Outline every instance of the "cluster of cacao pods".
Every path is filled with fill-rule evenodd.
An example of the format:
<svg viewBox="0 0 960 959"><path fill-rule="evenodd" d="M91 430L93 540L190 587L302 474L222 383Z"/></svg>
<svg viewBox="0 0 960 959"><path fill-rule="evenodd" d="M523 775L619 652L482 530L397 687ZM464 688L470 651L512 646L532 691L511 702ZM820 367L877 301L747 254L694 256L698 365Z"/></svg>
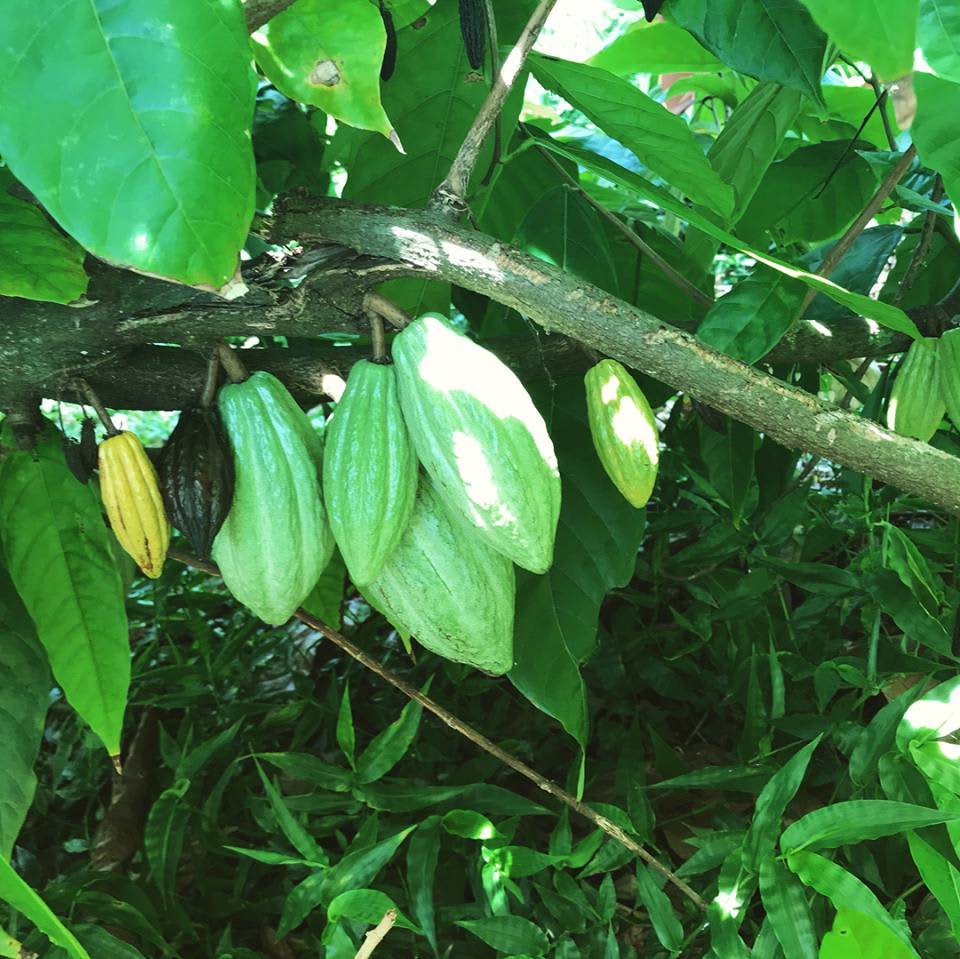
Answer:
<svg viewBox="0 0 960 959"><path fill-rule="evenodd" d="M886 420L888 427L898 433L924 441L929 441L940 426L945 412L956 426L960 427L960 328L947 331L940 338L924 337L915 340L904 355L888 399Z"/></svg>

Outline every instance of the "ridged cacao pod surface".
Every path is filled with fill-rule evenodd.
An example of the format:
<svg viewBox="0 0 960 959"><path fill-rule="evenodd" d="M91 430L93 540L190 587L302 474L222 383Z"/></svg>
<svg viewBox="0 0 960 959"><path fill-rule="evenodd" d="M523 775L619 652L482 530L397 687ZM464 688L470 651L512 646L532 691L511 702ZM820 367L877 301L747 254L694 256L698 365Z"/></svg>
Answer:
<svg viewBox="0 0 960 959"><path fill-rule="evenodd" d="M513 623L515 599L515 572L509 560L491 548L474 529L449 510L428 481L422 481L410 523L398 546L390 555L377 578L363 589L364 595L398 628L414 636L424 647L452 661L464 663L500 675L513 666Z"/></svg>
<svg viewBox="0 0 960 959"><path fill-rule="evenodd" d="M310 592L332 556L334 541L325 513L320 490L321 441L307 417L283 385L271 374L260 370L243 382L224 386L217 395L220 412L233 452L235 476L234 496L228 515L213 544L212 555L231 594L267 623L277 625L286 622Z"/></svg>
<svg viewBox="0 0 960 959"><path fill-rule="evenodd" d="M213 541L223 524L229 511L234 492L234 465L232 451L218 411L215 407L190 407L182 411L176 426L162 449L159 467L159 473L164 503L172 524L186 536L196 554L202 559L209 558Z"/></svg>
<svg viewBox="0 0 960 959"><path fill-rule="evenodd" d="M937 365L941 396L944 402L947 414L955 426L960 430L960 329L950 329L939 338Z"/></svg>
<svg viewBox="0 0 960 959"><path fill-rule="evenodd" d="M925 337L913 342L907 351L890 392L887 409L887 424L890 429L902 435L909 436L926 442L933 436L940 424L946 409L941 390L941 383L938 371L939 344L936 338Z"/></svg>
<svg viewBox="0 0 960 959"><path fill-rule="evenodd" d="M486 539L489 545L522 567L536 573L544 573L551 565L561 498L561 487L555 452L544 421L520 380L492 353L454 330L441 318L428 313L407 326L394 340L393 350L401 407L419 459L448 507L466 518Z"/></svg>
<svg viewBox="0 0 960 959"><path fill-rule="evenodd" d="M161 574L170 539L170 527L164 508L156 472L137 436L125 430L100 442L98 457L101 496L113 531L121 545L148 577L157 578Z"/></svg>
<svg viewBox="0 0 960 959"><path fill-rule="evenodd" d="M361 587L374 579L399 541L409 522L416 496L418 470L415 451L404 421L397 393L395 372L392 366L361 360L351 369L345 390L326 429L323 469L324 500L333 533L354 583Z"/></svg>
<svg viewBox="0 0 960 959"><path fill-rule="evenodd" d="M658 471L659 439L655 416L644 394L630 373L617 360L603 359L585 374L585 389L589 428L598 457L608 476L627 501L637 508L645 506L653 490Z"/></svg>
<svg viewBox="0 0 960 959"><path fill-rule="evenodd" d="M480 70L483 65L486 35L486 22L484 6L484 0L459 0L459 13L461 32L468 61L473 70Z"/></svg>

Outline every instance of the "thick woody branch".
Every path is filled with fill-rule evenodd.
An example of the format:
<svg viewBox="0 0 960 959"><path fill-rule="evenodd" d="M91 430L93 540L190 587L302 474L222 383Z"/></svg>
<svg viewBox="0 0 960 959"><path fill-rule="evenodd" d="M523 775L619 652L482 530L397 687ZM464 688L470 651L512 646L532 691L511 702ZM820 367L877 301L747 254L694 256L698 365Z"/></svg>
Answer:
<svg viewBox="0 0 960 959"><path fill-rule="evenodd" d="M275 16L293 4L294 0L248 0L244 5L244 10L248 32L252 33Z"/></svg>
<svg viewBox="0 0 960 959"><path fill-rule="evenodd" d="M691 336L557 268L478 233L468 231L435 217L321 201L289 204L279 217L278 228L309 243L334 239L368 255L400 259L428 274L490 297L521 312L548 331L561 333L651 375L765 434L788 448L803 449L925 498L943 508L960 516L960 459L925 444L893 434L868 421L817 400L814 396L759 372L709 348Z"/></svg>

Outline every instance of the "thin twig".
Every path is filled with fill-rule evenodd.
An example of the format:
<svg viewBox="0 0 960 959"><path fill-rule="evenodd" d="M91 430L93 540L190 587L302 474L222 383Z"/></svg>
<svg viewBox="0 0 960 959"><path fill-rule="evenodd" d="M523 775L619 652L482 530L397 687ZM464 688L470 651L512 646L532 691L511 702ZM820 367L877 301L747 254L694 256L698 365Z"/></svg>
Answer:
<svg viewBox="0 0 960 959"><path fill-rule="evenodd" d="M112 419L96 393L88 383L83 378L75 378L74 382L77 389L81 394L89 405L93 407L100 421L109 436L117 435L120 432L113 423Z"/></svg>
<svg viewBox="0 0 960 959"><path fill-rule="evenodd" d="M384 363L386 360L386 352L383 319L381 315L375 311L370 310L367 315L371 326L372 348L372 358L375 363Z"/></svg>
<svg viewBox="0 0 960 959"><path fill-rule="evenodd" d="M391 300L379 293L370 291L364 294L363 301L363 307L367 313L375 313L398 329L402 329L411 322L411 316Z"/></svg>
<svg viewBox="0 0 960 959"><path fill-rule="evenodd" d="M919 240L902 279L893 303L897 305L911 288L924 262L931 246L933 233L939 213L929 210L925 215ZM931 197L933 203L938 203L943 196L943 184L941 176L937 173Z"/></svg>
<svg viewBox="0 0 960 959"><path fill-rule="evenodd" d="M916 147L911 144L871 198L863 210L829 251L816 271L819 276L829 276L852 245L880 209L886 199L910 167L916 154ZM815 289L809 287L794 322L798 321L804 314L817 293Z"/></svg>
<svg viewBox="0 0 960 959"><path fill-rule="evenodd" d="M893 133L886 107L886 99L882 105L881 114L881 118L888 145L891 151L897 151L897 146L896 139ZM871 73L868 80L879 102L882 93L886 93L877 78Z"/></svg>
<svg viewBox="0 0 960 959"><path fill-rule="evenodd" d="M591 206L632 244L653 262L669 281L673 283L693 300L707 307L713 306L713 299L698 288L674 268L665 258L661 256L634 231L618 217L608 210L586 191L563 167L549 151L538 145L537 150L554 168L571 188L577 191Z"/></svg>
<svg viewBox="0 0 960 959"><path fill-rule="evenodd" d="M357 661L431 712L448 726L521 775L608 834L660 873L699 908L705 910L707 904L696 892L613 822L567 792L510 753L505 751L481 733L427 696L369 655L351 641L300 607L293 616L332 642ZM218 568L210 562L203 561L176 548L168 550L169 558L212 575L219 576Z"/></svg>
<svg viewBox="0 0 960 959"><path fill-rule="evenodd" d="M386 912L377 926L367 932L363 943L355 955L355 959L368 959L379 944L393 927L397 919L397 912L394 908Z"/></svg>
<svg viewBox="0 0 960 959"><path fill-rule="evenodd" d="M216 348L219 361L233 384L245 381L249 376L247 369L235 351L226 342L220 342Z"/></svg>
<svg viewBox="0 0 960 959"><path fill-rule="evenodd" d="M888 95L886 91L882 91L863 118L858 128L842 153L824 179L817 192L812 195L812 199L818 199L823 193L847 157L851 153L873 114L879 107L884 106Z"/></svg>
<svg viewBox="0 0 960 959"><path fill-rule="evenodd" d="M458 215L466 209L466 198L470 179L481 148L505 101L556 0L541 0L494 80L490 90L463 142L445 178L434 192L429 204L431 208L447 215Z"/></svg>
<svg viewBox="0 0 960 959"><path fill-rule="evenodd" d="M203 390L201 396L201 406L208 409L213 403L216 393L219 377L220 365L219 348L214 348L209 358Z"/></svg>

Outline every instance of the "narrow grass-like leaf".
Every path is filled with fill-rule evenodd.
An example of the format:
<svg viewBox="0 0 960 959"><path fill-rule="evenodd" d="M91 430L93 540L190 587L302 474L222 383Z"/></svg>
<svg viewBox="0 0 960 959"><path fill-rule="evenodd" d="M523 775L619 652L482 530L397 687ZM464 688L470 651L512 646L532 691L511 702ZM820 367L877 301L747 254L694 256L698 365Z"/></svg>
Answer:
<svg viewBox="0 0 960 959"><path fill-rule="evenodd" d="M356 746L355 734L350 697L349 680L344 686L338 713L336 729L336 738L342 752L352 768L356 770L355 744Z"/></svg>
<svg viewBox="0 0 960 959"><path fill-rule="evenodd" d="M679 952L683 944L683 929L669 898L654 878L651 867L638 863L636 872L637 880L637 895L647 912L657 938L664 947L671 952Z"/></svg>
<svg viewBox="0 0 960 959"><path fill-rule="evenodd" d="M175 886L176 872L182 851L189 811L182 801L190 786L189 780L180 780L160 795L151 807L144 833L144 846L151 874L165 901L172 901Z"/></svg>
<svg viewBox="0 0 960 959"><path fill-rule="evenodd" d="M440 846L439 816L430 816L421 823L411 837L407 850L406 865L406 876L412 914L422 929L435 955L438 954L434 900L434 883Z"/></svg>
<svg viewBox="0 0 960 959"><path fill-rule="evenodd" d="M776 859L769 857L760 862L759 885L762 902L775 934L782 947L786 959L818 959L817 937L812 914L803 885Z"/></svg>
<svg viewBox="0 0 960 959"><path fill-rule="evenodd" d="M548 940L543 931L531 921L518 916L503 915L474 920L459 920L455 924L468 931L498 952L514 955L541 956L548 950Z"/></svg>
<svg viewBox="0 0 960 959"><path fill-rule="evenodd" d="M258 764L257 768L272 809L279 825L286 838L297 851L306 859L312 862L324 863L327 859L326 855L319 847L314 840L289 809L284 801L283 797L276 785L270 781Z"/></svg>
<svg viewBox="0 0 960 959"><path fill-rule="evenodd" d="M404 706L398 719L375 737L357 759L357 772L359 783L369 783L380 779L385 775L400 761L407 752L417 735L422 714L422 705L412 700ZM432 677L422 688L423 693L429 690Z"/></svg>

